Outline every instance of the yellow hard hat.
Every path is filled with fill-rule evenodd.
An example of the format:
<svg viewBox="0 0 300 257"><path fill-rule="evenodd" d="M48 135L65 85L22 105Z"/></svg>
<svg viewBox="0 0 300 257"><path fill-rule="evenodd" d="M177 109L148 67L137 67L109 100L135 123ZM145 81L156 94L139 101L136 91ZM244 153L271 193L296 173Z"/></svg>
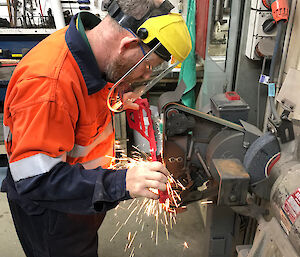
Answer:
<svg viewBox="0 0 300 257"><path fill-rule="evenodd" d="M169 13L169 14L152 17L148 19L138 28L136 33L141 40L151 48L152 48L160 42L161 46L154 52L157 54L163 59L168 61L171 54L178 62L183 62L185 58L189 55L192 47L191 38L184 20L180 14L173 13Z"/></svg>

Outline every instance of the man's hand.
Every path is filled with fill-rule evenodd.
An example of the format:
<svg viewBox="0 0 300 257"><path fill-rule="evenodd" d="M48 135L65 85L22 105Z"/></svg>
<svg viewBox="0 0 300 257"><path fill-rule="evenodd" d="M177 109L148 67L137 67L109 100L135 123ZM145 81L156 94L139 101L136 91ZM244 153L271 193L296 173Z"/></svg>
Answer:
<svg viewBox="0 0 300 257"><path fill-rule="evenodd" d="M150 191L149 188L158 189L162 191L166 191L166 187L168 171L162 163L158 162L142 162L133 167L128 169L126 177L126 190L129 191L130 196L134 198L137 197L145 197L154 199L158 199L160 196Z"/></svg>
<svg viewBox="0 0 300 257"><path fill-rule="evenodd" d="M132 99L136 99L136 96L134 92L128 92L124 94L123 97L124 106L123 109L126 110L128 109L137 110L139 109L139 105L135 103L133 103L135 102L130 100Z"/></svg>

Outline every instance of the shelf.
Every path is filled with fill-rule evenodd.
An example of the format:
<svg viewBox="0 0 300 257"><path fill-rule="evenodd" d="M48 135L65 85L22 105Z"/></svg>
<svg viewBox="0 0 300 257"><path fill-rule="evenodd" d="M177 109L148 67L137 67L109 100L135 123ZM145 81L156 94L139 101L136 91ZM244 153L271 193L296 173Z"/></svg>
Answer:
<svg viewBox="0 0 300 257"><path fill-rule="evenodd" d="M26 29L22 28L1 28L0 30L0 34L5 35L16 35L20 34L25 35L30 35L34 34L39 35L47 34L51 34L56 31L56 29L38 28L35 29L35 28Z"/></svg>

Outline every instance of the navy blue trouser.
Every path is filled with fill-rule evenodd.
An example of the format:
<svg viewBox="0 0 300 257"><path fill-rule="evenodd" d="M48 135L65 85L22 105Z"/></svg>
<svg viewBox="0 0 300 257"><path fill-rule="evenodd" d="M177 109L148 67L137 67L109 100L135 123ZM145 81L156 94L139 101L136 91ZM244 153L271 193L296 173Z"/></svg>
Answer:
<svg viewBox="0 0 300 257"><path fill-rule="evenodd" d="M17 233L24 251L27 257L97 257L98 241L97 232L105 216L103 213L92 215L76 215L63 213L48 209L42 215L28 215L16 202L9 200L9 204Z"/></svg>

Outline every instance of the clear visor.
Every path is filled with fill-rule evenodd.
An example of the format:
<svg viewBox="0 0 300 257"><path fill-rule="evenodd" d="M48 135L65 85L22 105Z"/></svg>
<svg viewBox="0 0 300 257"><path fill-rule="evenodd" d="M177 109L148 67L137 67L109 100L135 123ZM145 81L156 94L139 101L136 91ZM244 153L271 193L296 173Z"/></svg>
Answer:
<svg viewBox="0 0 300 257"><path fill-rule="evenodd" d="M147 92L163 78L175 68L180 62L176 62L163 70L159 75L155 77L147 83L134 88L129 92L128 91L125 98L124 90L119 90L118 87L130 73L134 71L141 63L148 60L149 55L153 53L162 43L159 43L152 49L129 70L112 86L107 97L107 105L110 110L114 112L121 112L126 109L126 106L128 106L134 102L143 95Z"/></svg>

